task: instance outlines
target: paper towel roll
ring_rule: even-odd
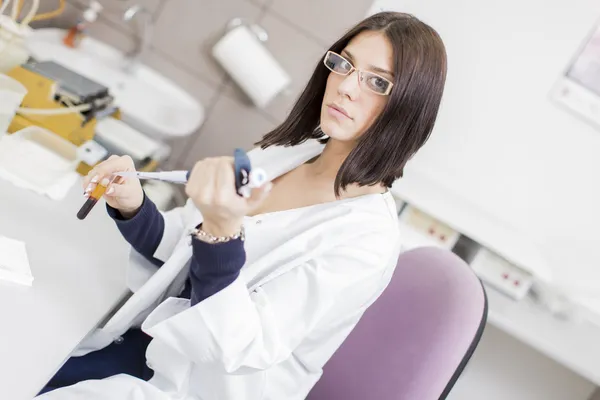
[[[291,83],[289,76],[270,53],[247,26],[241,25],[229,31],[213,48],[212,53],[215,58],[249,97],[257,107],[263,108]]]

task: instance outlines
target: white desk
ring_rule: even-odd
[[[561,320],[555,317],[528,298],[522,300],[518,302],[511,299],[494,289],[486,285],[486,290],[488,297],[488,322],[562,365],[599,386],[600,386],[600,348],[598,344],[600,336],[600,326],[587,321],[575,321]]]
[[[102,321],[126,293],[124,268],[127,261],[128,247],[111,220],[107,217],[103,203],[99,203],[85,221],[79,221],[75,216],[84,200],[80,186],[76,184],[63,202],[57,202],[25,190],[19,189],[0,179],[0,234],[26,242],[31,269],[35,279],[31,288],[0,282],[0,399],[30,400],[67,358],[80,341]]]
[[[600,336],[600,326],[587,321],[582,322],[564,321],[556,318],[528,298],[518,302],[507,297],[491,287],[486,286],[489,303],[488,322],[520,340],[524,343],[596,384],[600,386],[600,347],[598,343]],[[406,177],[396,183],[392,189],[392,194],[423,211],[483,245],[496,251],[517,264],[529,267],[541,274],[545,272],[544,267],[526,239],[489,215],[473,207],[465,200],[430,179],[424,174],[412,170],[406,173]]]

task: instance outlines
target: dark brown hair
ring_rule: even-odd
[[[367,18],[348,31],[345,35],[331,46],[329,50],[340,53],[354,37],[364,31],[379,31],[386,35],[393,49],[395,78],[389,101],[380,115],[358,140],[357,144],[343,163],[335,180],[335,192],[337,196],[350,184],[355,183],[364,186],[382,183],[388,187],[402,175],[405,164],[428,139],[435,123],[444,88],[447,65],[445,47],[437,32],[429,26],[411,15],[397,12],[381,12]],[[307,85],[284,122],[256,143],[263,148],[273,145],[293,146],[310,139],[328,140],[319,128],[322,103],[330,71],[324,66],[321,58]]]

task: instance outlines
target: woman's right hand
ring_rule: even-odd
[[[119,211],[123,217],[130,218],[135,215],[143,203],[144,195],[142,187],[139,179],[130,177],[118,177],[113,183],[109,185],[104,197],[108,205]],[[112,179],[114,173],[119,172],[132,172],[136,170],[132,159],[128,156],[117,156],[113,155],[93,168],[83,180],[83,185],[86,196],[90,194],[99,182],[100,183],[104,179]]]

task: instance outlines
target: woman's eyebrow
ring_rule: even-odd
[[[386,74],[391,77],[395,77],[394,76],[393,72],[390,71],[383,68],[377,67],[378,66],[369,65],[368,68],[374,72],[377,72],[382,74]],[[341,52],[344,53],[351,60],[349,61],[354,61],[354,57],[353,56],[348,50],[345,49]]]
[[[346,57],[349,58],[350,61],[353,61],[354,59],[354,58],[351,53],[344,49],[343,51],[342,49],[341,55]]]
[[[394,77],[394,73],[385,69],[371,65],[369,65],[369,67],[372,71],[387,75],[391,77]]]

